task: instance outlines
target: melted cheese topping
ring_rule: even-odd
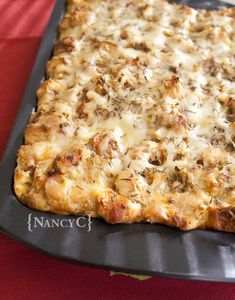
[[[60,25],[60,39],[56,45],[54,55],[47,65],[47,79],[38,90],[38,108],[32,117],[25,134],[25,145],[20,149],[15,179],[15,190],[20,199],[36,208],[63,213],[89,213],[109,219],[101,209],[96,211],[96,201],[107,206],[108,191],[125,198],[133,214],[124,217],[124,222],[143,220],[167,223],[187,229],[203,226],[209,205],[234,205],[235,164],[235,30],[234,9],[209,12],[156,0],[120,0],[94,1],[70,0],[67,13]],[[117,205],[125,200],[118,198]],[[180,221],[174,221],[175,215]]]

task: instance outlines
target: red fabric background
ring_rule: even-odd
[[[0,233],[0,299],[113,299],[215,299],[235,299],[235,284],[224,284],[188,281],[171,279],[153,278],[143,281],[120,275],[110,277],[108,271],[95,269],[66,263],[36,252],[14,241]],[[44,30],[55,1],[51,0],[0,0],[0,103],[0,118],[1,122],[0,131],[0,157],[2,154],[8,137],[32,67],[41,39]]]

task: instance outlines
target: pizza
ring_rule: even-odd
[[[59,38],[55,45],[53,55],[46,68],[46,78],[37,91],[38,104],[25,131],[24,144],[19,148],[14,180],[15,193],[21,202],[34,209],[58,214],[85,215],[102,218],[111,224],[141,222],[159,223],[185,230],[209,228],[222,231],[235,232],[235,8],[223,9],[216,11],[197,10],[178,4],[171,4],[163,0],[69,0],[66,13],[59,26]]]

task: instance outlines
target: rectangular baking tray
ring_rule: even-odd
[[[35,92],[44,78],[45,66],[51,56],[53,46],[57,36],[58,25],[65,11],[66,0],[58,0],[53,11],[46,33],[42,41],[35,64],[26,89],[0,168],[0,229],[8,235],[32,248],[37,249],[56,257],[77,263],[131,273],[153,275],[165,277],[174,277],[210,281],[235,282],[235,235],[230,233],[224,233],[206,230],[196,230],[189,232],[184,232],[161,225],[143,223],[128,225],[110,225],[99,219],[92,220],[91,229],[89,232],[87,227],[80,226],[52,228],[38,226],[30,230],[28,222],[29,218],[47,221],[75,220],[73,216],[57,216],[52,214],[35,211],[23,205],[17,200],[13,190],[13,175],[16,164],[16,156],[17,150],[23,142],[23,134],[32,111],[36,104]],[[217,1],[177,1],[184,4],[198,8],[215,9],[226,5]],[[89,220],[86,218],[81,220],[84,224]]]

